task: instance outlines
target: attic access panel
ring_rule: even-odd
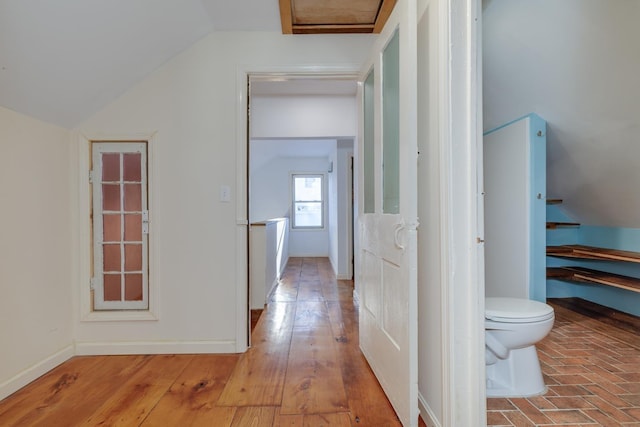
[[[282,29],[283,34],[318,34],[341,33],[380,33],[397,0],[327,0],[320,2],[316,0],[279,0]]]

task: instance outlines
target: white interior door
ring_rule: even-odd
[[[359,237],[357,288],[360,299],[360,346],[404,426],[417,426],[418,419],[417,356],[417,190],[416,171],[417,167],[416,122],[416,43],[415,0],[400,0],[378,40],[362,75],[361,131],[359,165],[359,204],[362,208],[358,219]]]

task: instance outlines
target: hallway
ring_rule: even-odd
[[[242,355],[150,355],[75,357],[0,402],[0,426],[96,426],[283,426],[400,426],[396,416],[358,347],[358,312],[353,300],[353,281],[337,281],[327,258],[292,258],[266,309],[262,314],[252,335],[252,348]]]

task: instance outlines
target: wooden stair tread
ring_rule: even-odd
[[[547,269],[547,277],[551,278],[590,283],[596,283],[628,290],[636,292],[640,292],[640,279],[632,277],[626,276],[580,267],[551,267]]]
[[[580,223],[568,222],[547,222],[546,224],[546,228],[549,229],[555,229],[561,227],[576,227],[580,226]]]
[[[580,245],[564,245],[560,246],[547,246],[547,255],[552,256],[572,258],[590,259],[614,261],[622,261],[640,263],[640,253],[636,252]]]
[[[563,199],[547,199],[546,202],[547,206],[548,205],[562,204],[563,203]]]

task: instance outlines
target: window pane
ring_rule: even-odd
[[[142,274],[125,274],[125,301],[141,301],[143,298],[143,289],[142,284],[143,280]]]
[[[138,242],[142,240],[142,214],[124,214],[124,240],[129,242],[134,241]]]
[[[399,214],[399,95],[399,35],[397,31],[383,52],[383,77],[382,94],[383,150],[383,213]]]
[[[363,171],[364,213],[375,213],[375,140],[374,123],[375,119],[374,112],[374,72],[372,69],[364,82],[363,101],[364,128],[363,141]]]
[[[123,156],[123,177],[124,181],[133,182],[141,182],[141,153],[124,153]]]
[[[103,206],[103,211],[120,211],[120,184],[102,184]]]
[[[120,181],[120,153],[102,153],[102,181],[113,181],[117,182]]]
[[[295,202],[295,211],[294,226],[299,227],[322,227],[322,202]]]
[[[295,193],[295,201],[318,201],[322,200],[322,176],[305,176],[303,177],[294,177]]]
[[[108,242],[119,242],[121,239],[121,216],[118,214],[114,215],[112,214],[110,215],[103,215],[103,241]]]
[[[142,245],[129,244],[124,246],[125,252],[125,271],[142,271]]]
[[[121,274],[103,274],[104,286],[104,301],[121,301]]]
[[[132,211],[141,211],[142,209],[141,184],[124,184],[124,210],[129,212]]]
[[[116,272],[121,271],[121,259],[120,244],[104,244],[103,247],[103,271],[108,272],[106,271]]]

